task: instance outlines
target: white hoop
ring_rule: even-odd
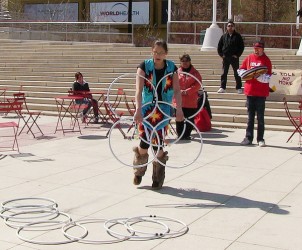
[[[159,151],[158,149],[157,154],[155,154],[153,158],[146,163],[138,165],[128,164],[120,160],[116,154],[115,155],[113,148],[112,150],[111,135],[112,131],[116,125],[117,125],[122,122],[131,122],[131,123],[133,122],[125,119],[120,119],[114,123],[111,127],[108,135],[109,145],[110,150],[114,157],[121,163],[126,166],[134,168],[138,168],[143,167],[154,161],[153,160],[158,156]],[[157,133],[157,137],[159,141],[159,136]]]
[[[52,220],[56,218],[60,215],[60,213],[57,209],[53,211],[54,212],[42,210],[40,211],[26,211],[15,213],[8,217],[4,218],[4,223],[8,226],[13,228],[17,228],[27,223],[35,222],[32,220],[41,218],[50,217],[47,219]],[[30,214],[33,213],[48,213],[45,215],[43,215],[31,217],[18,217],[18,215],[25,214]],[[21,223],[22,224],[17,224],[17,223]],[[27,220],[29,219],[30,221]]]
[[[161,237],[165,238],[169,238],[178,237],[182,235],[183,235],[189,231],[189,227],[183,222],[179,220],[173,218],[160,216],[154,215],[149,215],[155,220],[165,220],[175,222],[179,224],[183,225],[183,229],[182,227],[178,232],[172,232],[171,227],[170,230],[166,234]],[[173,231],[175,231],[174,229]]]
[[[187,118],[190,119],[194,117],[200,112],[204,105],[205,101],[205,93],[203,90],[203,102],[201,106],[194,114]],[[200,85],[200,88],[202,88],[202,84],[200,80],[193,75],[189,73],[185,72],[179,72],[182,74],[188,75],[195,79]],[[156,91],[155,91],[157,94],[157,89],[159,86],[161,81],[163,81],[167,76],[175,74],[175,72],[171,72],[163,76],[159,81],[156,87]],[[160,105],[158,105],[159,110],[166,116],[171,118],[170,114],[167,114],[161,110]],[[171,105],[170,103],[164,102],[167,104]],[[156,101],[164,103],[163,102],[165,101]]]
[[[131,75],[135,76],[135,80],[137,76],[149,82],[150,86],[152,86],[153,94],[155,98],[155,107],[157,106],[157,99],[158,101],[157,93],[154,88],[154,85],[150,82],[149,78],[148,80],[145,76],[140,75],[136,73],[126,73],[121,75],[112,81],[112,82],[109,86],[107,91],[106,100],[110,109],[114,114],[115,116],[120,117],[113,109],[111,104],[110,103],[110,92],[112,88],[112,87],[117,81],[126,76],[130,76]],[[147,118],[152,115],[155,109],[156,108],[154,108],[152,112],[147,116]]]
[[[112,219],[108,220],[104,223],[104,227],[110,235],[115,235],[123,237],[131,238],[132,239],[140,239],[144,240],[149,239],[156,239],[162,237],[162,236],[154,234],[153,236],[153,234],[149,236],[141,236],[135,235],[135,233],[134,231],[130,231],[125,225],[125,221],[129,220],[129,218],[118,218],[116,219]],[[115,231],[111,229],[110,228],[117,224],[121,224],[124,225],[128,232],[132,234],[129,235],[126,235]],[[159,224],[164,224],[162,223],[157,223],[157,222],[153,220],[151,222]],[[113,225],[107,226],[107,224],[109,224],[111,223]]]
[[[155,236],[157,237],[161,237],[165,235],[165,234],[169,232],[169,227],[165,224],[161,222],[156,220],[150,219],[150,217],[142,216],[136,216],[138,217],[133,217],[126,220],[124,224],[130,231],[135,233],[135,234],[139,233],[145,235],[149,235],[148,238]],[[138,230],[133,228],[131,225],[141,222],[146,222],[144,221],[148,222],[160,224],[162,227],[163,225],[163,231],[161,232],[152,233]],[[135,221],[131,223],[132,220],[136,220]],[[138,237],[142,237],[144,236],[140,236]]]
[[[186,118],[189,119],[190,119],[196,116],[201,110],[204,106],[206,97],[204,90],[203,92],[203,100],[202,104],[199,108],[195,113],[188,117]],[[191,77],[195,79],[193,80],[196,80],[200,85],[200,89],[203,89],[203,86],[201,81],[195,76],[187,72],[181,71],[183,72],[178,72],[179,74],[183,74]]]
[[[33,225],[47,223],[52,223],[57,224],[61,222],[55,221],[38,221],[40,222],[29,223],[23,226],[19,227],[16,234],[17,234],[18,238],[26,242],[33,243],[31,244],[48,245],[57,245],[70,243],[78,241],[79,240],[74,239],[70,239],[66,241],[48,242],[31,240],[24,237],[20,235],[20,232],[24,229]],[[87,236],[88,232],[86,228],[80,225],[78,226],[83,229],[83,233],[80,237],[80,238],[84,238]]]
[[[114,237],[118,239],[114,240],[91,240],[84,238],[79,237],[68,234],[67,231],[73,227],[78,226],[83,224],[96,223],[108,221],[105,219],[82,219],[84,220],[73,221],[68,223],[62,227],[63,234],[68,238],[71,239],[76,239],[77,241],[77,242],[89,244],[111,244],[120,242],[129,239],[128,237],[127,237],[120,238]]]
[[[190,163],[186,164],[183,166],[176,167],[174,166],[170,166],[161,162],[162,161],[158,161],[162,166],[172,168],[178,169],[179,168],[183,168],[188,166],[194,163],[200,155],[202,150],[203,143],[202,136],[195,124],[190,121],[191,120],[185,119],[185,122],[187,122],[191,124],[197,132],[200,138],[201,146],[197,155]],[[184,132],[184,129],[182,132],[182,135],[178,137],[175,141],[171,143],[171,145],[176,144],[180,139]],[[156,129],[156,126],[158,126],[165,120],[163,120],[155,126],[152,132]],[[152,152],[154,156],[154,151],[152,147]],[[168,119],[170,118],[165,118]],[[185,129],[185,126],[184,127]]]
[[[54,200],[46,198],[31,197],[21,198],[16,199],[8,200],[0,204],[3,209],[11,209],[9,210],[16,209],[28,209],[33,210],[35,207],[39,209],[44,208],[58,207],[57,203]],[[46,205],[41,204],[35,205],[31,205],[33,204],[27,205],[28,204],[9,206],[7,204],[18,201],[25,201],[27,200],[37,200],[50,202],[52,204]]]

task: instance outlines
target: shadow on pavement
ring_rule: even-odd
[[[84,136],[79,136],[78,139],[95,140],[106,139],[108,138],[106,136],[94,135],[82,135]]]
[[[213,207],[214,208],[258,208],[269,213],[279,214],[281,215],[290,214],[287,210],[280,208],[277,204],[259,201],[249,199],[237,196],[222,194],[205,192],[195,189],[180,189],[167,186],[164,186],[161,190],[155,191],[159,193],[187,199],[202,200],[211,201],[209,202],[190,203],[178,204],[165,204],[147,205],[147,207],[156,208],[209,208]],[[143,189],[149,189],[149,187],[140,187]]]

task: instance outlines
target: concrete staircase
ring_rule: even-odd
[[[33,41],[0,40],[0,51],[1,55],[0,70],[0,88],[6,87],[8,96],[19,90],[21,84],[28,100],[30,109],[42,111],[46,115],[58,115],[54,99],[55,96],[66,94],[73,82],[75,71],[83,72],[85,78],[89,83],[92,90],[107,90],[112,81],[123,74],[136,72],[137,65],[146,58],[150,57],[151,48],[141,48],[125,45],[90,43],[81,43]],[[235,127],[246,128],[246,118],[245,95],[238,95],[235,91],[235,84],[231,68],[227,88],[227,94],[216,94],[220,84],[221,62],[215,51],[201,52],[200,46],[182,45],[174,45],[169,48],[168,58],[178,62],[178,56],[184,52],[191,54],[193,64],[202,75],[204,86],[208,93],[213,115],[212,124],[216,127]],[[268,98],[266,112],[266,129],[273,130],[291,131],[292,127],[285,114],[282,101],[282,96],[273,94]],[[295,56],[295,50],[271,49],[265,49],[271,59],[274,68],[282,69],[297,69],[302,67],[302,57]],[[114,94],[121,86],[130,98],[134,98],[135,84],[133,75],[129,75],[116,81],[110,93]],[[300,97],[289,96],[290,107],[297,112],[297,101]],[[246,48],[242,59],[248,54],[252,52],[252,48]],[[121,109],[126,108],[122,104]]]

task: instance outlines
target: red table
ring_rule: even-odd
[[[79,100],[83,100],[84,98],[83,96],[77,95],[67,95],[63,96],[59,96],[55,97],[58,113],[58,119],[55,131],[55,133],[58,131],[62,131],[64,135],[68,132],[80,132],[82,135],[79,120],[80,116],[79,118],[80,110],[84,108],[85,108],[85,104],[77,104],[76,101]],[[64,125],[63,120],[67,117],[71,117],[71,122],[68,128],[64,127]],[[60,128],[58,128],[60,123]]]

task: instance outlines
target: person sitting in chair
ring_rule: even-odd
[[[87,113],[91,107],[92,106],[93,107],[94,117],[94,123],[98,123],[99,118],[98,113],[98,105],[97,100],[93,99],[92,95],[91,94],[87,95],[85,93],[85,98],[82,100],[77,100],[76,103],[79,104],[84,104],[88,105],[87,108],[83,109],[82,117],[82,121],[83,123],[86,122],[87,117]],[[76,72],[75,75],[75,80],[73,84],[72,89],[74,92],[81,91],[90,91],[89,85],[88,82],[85,81],[81,72]]]

